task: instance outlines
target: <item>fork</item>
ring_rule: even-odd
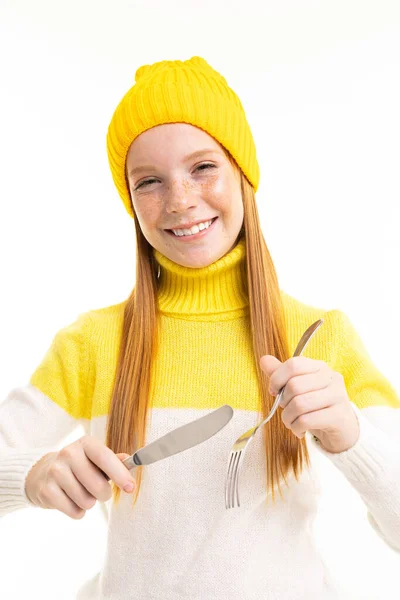
[[[286,386],[283,386],[276,398],[269,414],[263,421],[240,436],[233,445],[229,458],[225,487],[225,503],[226,509],[235,507],[235,503],[240,508],[239,491],[239,477],[245,453],[256,432],[272,418],[277,409]],[[300,356],[306,347],[312,336],[323,323],[323,318],[315,322],[305,331],[298,344],[292,357]]]

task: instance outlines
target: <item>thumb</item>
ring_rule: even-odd
[[[282,364],[280,360],[275,357],[271,355],[265,355],[260,358],[260,366],[263,371],[269,376],[271,376],[278,367]]]
[[[129,457],[130,455],[131,454],[123,453],[117,453],[116,456],[122,461]]]
[[[130,454],[126,453],[116,453],[116,455],[121,461],[121,462],[130,456],[131,456]],[[135,479],[133,482],[133,488],[130,490],[123,488],[129,493],[130,493],[135,490],[136,484]]]

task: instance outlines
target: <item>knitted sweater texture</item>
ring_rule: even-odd
[[[352,448],[340,454],[329,454],[307,433],[312,468],[304,470],[299,480],[289,476],[289,487],[283,486],[283,498],[266,504],[266,466],[262,435],[255,437],[248,450],[241,477],[241,508],[227,511],[224,504],[224,482],[229,452],[236,438],[259,421],[259,391],[251,343],[248,299],[245,283],[245,240],[241,240],[228,254],[210,266],[195,270],[183,267],[154,250],[161,272],[158,291],[160,338],[158,354],[153,366],[151,389],[151,414],[147,434],[148,442],[226,403],[232,406],[235,414],[228,425],[210,440],[194,448],[144,468],[142,486],[134,509],[131,496],[122,492],[119,504],[102,504],[108,520],[107,549],[102,570],[76,593],[79,600],[228,600],[330,600],[338,597],[335,583],[325,567],[314,542],[312,527],[318,508],[319,484],[312,458],[322,452],[357,491],[366,505],[369,523],[391,547],[400,551],[400,400],[395,390],[373,363],[348,317],[342,311],[313,308],[281,291],[291,353],[308,325],[322,317],[325,322],[307,346],[305,356],[324,361],[344,377],[346,388],[360,424],[360,438]],[[87,433],[104,442],[109,408],[114,381],[125,302],[116,305],[89,311],[58,331],[45,355],[26,385],[13,389],[0,405],[0,516],[31,505],[25,494],[24,483],[30,468],[81,423]]]

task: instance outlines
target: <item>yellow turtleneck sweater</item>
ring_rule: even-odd
[[[178,265],[155,250],[154,255],[161,268],[159,287],[160,331],[161,345],[154,371],[152,407],[199,408],[213,409],[227,402],[235,409],[257,410],[259,403],[254,360],[249,333],[249,315],[248,297],[245,290],[245,240],[241,240],[230,253],[210,266],[198,269],[192,269]],[[113,306],[83,314],[76,322],[58,333],[45,359],[32,376],[30,382],[48,396],[74,418],[92,419],[108,413],[114,379],[125,302]],[[350,397],[352,397],[352,387],[362,381],[364,385],[352,399],[361,408],[377,405],[398,406],[398,398],[391,386],[373,365],[347,317],[339,310],[325,311],[305,305],[282,292],[288,328],[289,347],[292,353],[306,328],[319,318],[324,318],[324,324],[310,342],[305,352],[306,356],[326,361],[332,368],[343,373]],[[189,380],[190,386],[183,385]]]
[[[234,408],[234,418],[219,434],[197,447],[146,468],[137,505],[132,509],[130,496],[123,494],[117,507],[108,502],[109,533],[103,570],[82,588],[78,596],[81,600],[138,598],[148,600],[264,600],[287,597],[287,589],[296,590],[289,598],[317,598],[322,600],[337,598],[334,586],[316,551],[311,526],[317,511],[318,486],[313,468],[303,473],[298,483],[293,477],[282,501],[267,509],[265,503],[265,460],[262,436],[255,438],[247,454],[241,480],[242,508],[226,512],[224,504],[224,482],[229,451],[239,435],[257,423],[259,402],[257,379],[249,329],[249,309],[245,283],[245,242],[244,238],[228,254],[208,267],[197,269],[181,267],[154,249],[154,255],[161,268],[158,292],[160,328],[159,351],[152,370],[151,418],[147,435],[148,442],[226,403]],[[81,422],[87,432],[103,442],[115,373],[125,302],[81,314],[75,322],[59,330],[27,386],[14,389],[0,406],[0,515],[30,505],[24,491],[24,482],[30,467]],[[400,399],[391,385],[373,364],[356,331],[344,312],[310,307],[282,292],[291,353],[305,330],[314,321],[323,317],[324,323],[307,347],[306,356],[324,361],[344,376],[346,387],[360,423],[360,438],[354,447],[339,455],[328,454],[308,436],[311,461],[316,452],[325,454],[355,488],[368,507],[370,522],[387,543],[400,550],[400,449],[397,441],[400,428]]]

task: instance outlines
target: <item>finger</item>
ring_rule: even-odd
[[[124,491],[131,492],[135,485],[134,479],[132,477],[128,468],[123,465],[121,461],[112,450],[94,438],[87,438],[85,437],[81,439],[82,446],[88,459],[100,469],[119,487]]]
[[[87,491],[97,499],[104,502],[110,499],[112,491],[108,482],[97,466],[90,461],[86,454],[83,446],[81,442],[82,438],[80,440],[60,450],[59,455],[61,463],[55,464],[51,467],[54,479],[59,483],[61,483],[64,470],[63,466],[70,469],[74,476],[83,486]],[[96,439],[95,444],[101,444]],[[89,444],[94,443],[90,439]]]
[[[282,364],[281,361],[274,356],[272,355],[263,355],[260,359],[260,365],[263,371],[270,377],[275,370]]]
[[[51,483],[38,493],[38,498],[44,508],[55,509],[74,519],[81,519],[86,514],[85,511],[72,501],[66,493],[55,483],[51,484]]]
[[[127,458],[131,457],[131,454],[125,453],[117,453],[116,455],[120,460],[123,463]]]
[[[326,364],[322,361],[312,359],[300,356],[298,357],[293,357],[284,362],[281,366],[277,368],[271,376],[269,384],[270,393],[277,395],[281,388],[293,377],[310,373],[318,372]]]
[[[71,466],[71,471],[76,479],[87,491],[92,496],[102,502],[108,501],[112,495],[112,490],[109,483],[101,471],[87,456],[83,448],[81,449],[80,455],[75,455],[74,460]],[[114,458],[119,462],[120,459]]]
[[[296,397],[316,391],[326,389],[331,383],[331,379],[327,377],[324,369],[316,372],[297,376],[290,378],[286,385],[279,405],[284,408],[290,404]]]
[[[122,461],[123,461],[130,456],[132,455],[125,453],[117,453],[116,456]]]
[[[318,411],[327,408],[332,405],[331,395],[328,390],[319,390],[300,395],[293,398],[282,412],[281,417],[283,422],[286,427],[291,429],[293,424],[298,418],[311,412]]]
[[[334,421],[334,407],[330,406],[330,407],[305,414],[298,418],[292,423],[291,428],[292,432],[299,438],[304,436],[307,431],[316,429],[321,430],[329,428]]]
[[[76,505],[85,511],[91,509],[96,503],[96,497],[91,494],[81,483],[70,469],[66,467],[59,482],[59,486]],[[111,487],[107,484],[109,489]],[[111,489],[110,491],[110,498],[111,496]]]

